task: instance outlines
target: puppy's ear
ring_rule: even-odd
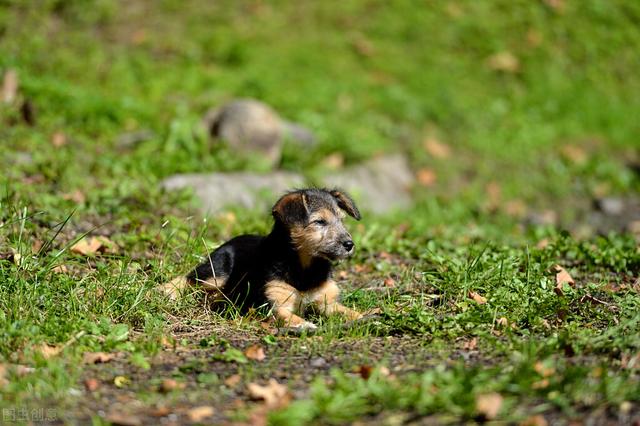
[[[348,214],[357,220],[361,219],[360,213],[352,198],[347,194],[339,190],[333,190],[329,193],[336,199],[338,206]]]
[[[303,223],[306,219],[308,215],[308,209],[306,196],[304,191],[296,191],[283,195],[272,208],[272,214],[276,220],[286,225],[291,225],[295,223]]]

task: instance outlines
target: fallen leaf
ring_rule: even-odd
[[[509,322],[507,318],[506,317],[502,317],[497,320],[497,325],[503,327],[507,327],[509,324]]]
[[[344,164],[344,156],[340,153],[333,153],[325,157],[322,161],[322,165],[329,169],[334,170],[341,168]]]
[[[31,249],[34,254],[38,253],[43,246],[44,243],[41,240],[37,239],[32,243]]]
[[[168,378],[162,380],[159,390],[164,393],[167,393],[172,391],[177,390],[185,389],[186,385],[186,384],[179,382],[174,379]]]
[[[475,350],[477,347],[477,337],[473,337],[473,338],[466,341],[462,344],[463,349],[468,350]]]
[[[115,426],[137,426],[142,424],[141,419],[133,415],[117,412],[108,413],[105,419],[107,422]]]
[[[51,142],[54,147],[59,148],[67,144],[67,140],[66,136],[63,132],[59,131],[58,131],[53,134],[51,138]]]
[[[564,284],[568,284],[572,287],[576,286],[574,280],[566,270],[559,265],[555,265],[554,268],[557,272],[555,277],[556,281],[556,286],[554,290],[559,296],[563,296],[564,294],[563,288]]]
[[[547,426],[548,424],[544,416],[540,415],[534,415],[522,421],[519,425],[520,426]]]
[[[549,239],[547,238],[543,238],[536,244],[536,248],[541,249],[541,250],[547,247],[550,243]]]
[[[195,407],[187,411],[187,415],[191,422],[201,422],[205,419],[211,417],[215,412],[214,408],[210,406],[198,406],[200,407]]]
[[[416,176],[419,184],[425,187],[430,187],[434,185],[437,180],[437,176],[435,172],[428,168],[422,168],[417,171]]]
[[[52,346],[45,343],[42,344],[36,347],[36,351],[41,354],[44,359],[48,359],[58,355],[61,351],[63,347],[56,346]]]
[[[549,379],[545,378],[535,382],[531,384],[532,389],[536,389],[536,390],[540,389],[544,389],[548,387],[550,384]]]
[[[543,38],[542,34],[538,31],[532,28],[527,31],[526,38],[528,45],[532,47],[537,47],[542,43],[543,39]]]
[[[17,96],[19,84],[18,75],[14,69],[10,69],[5,72],[3,77],[2,94],[2,99],[5,104],[9,104],[13,102]]]
[[[550,8],[555,11],[559,13],[563,13],[565,9],[565,0],[544,0],[545,4]]]
[[[274,379],[270,379],[267,385],[261,385],[254,383],[249,383],[246,387],[251,398],[258,400],[264,400],[265,405],[270,408],[281,408],[289,404],[291,396],[286,386],[279,383]]]
[[[390,288],[392,288],[396,286],[396,282],[393,278],[389,277],[387,277],[384,281],[384,286]]]
[[[509,73],[515,73],[519,71],[520,67],[520,62],[518,58],[511,53],[507,51],[502,51],[504,52],[499,52],[487,58],[487,64],[491,70],[499,71]]]
[[[504,210],[506,214],[512,217],[519,218],[524,218],[527,212],[527,207],[525,203],[521,200],[512,200],[508,201],[505,205]]]
[[[489,393],[476,396],[476,409],[479,414],[488,420],[492,420],[496,418],[499,412],[503,402],[503,398],[500,394],[496,393]]]
[[[371,41],[366,38],[363,34],[358,34],[352,39],[351,43],[355,51],[362,56],[367,57],[374,55],[375,51],[374,46]]]
[[[72,252],[87,256],[88,255],[92,255],[96,253],[102,246],[100,240],[95,237],[88,238],[84,237],[73,245],[70,250]]]
[[[373,371],[373,367],[369,365],[362,365],[358,367],[356,371],[364,380],[368,380],[370,377]]]
[[[577,165],[584,165],[588,160],[588,156],[586,152],[582,147],[575,145],[568,144],[564,145],[560,148],[560,152],[563,158]]]
[[[62,197],[65,200],[69,201],[73,201],[79,204],[83,204],[86,200],[86,197],[84,193],[79,190],[76,190],[69,193],[63,194]]]
[[[167,406],[161,405],[154,408],[153,408],[149,411],[149,415],[153,417],[163,417],[168,415],[172,412],[171,411]]]
[[[117,354],[102,352],[85,352],[83,355],[83,364],[94,364],[105,363],[109,362],[115,358]]]
[[[488,200],[488,205],[490,209],[494,210],[500,205],[502,196],[502,191],[501,187],[499,183],[494,181],[491,181],[486,185],[485,190]]]
[[[86,378],[84,382],[85,388],[90,392],[92,392],[98,389],[100,385],[100,383],[97,379],[93,378]]]
[[[485,304],[487,303],[487,299],[479,294],[473,291],[470,291],[468,296],[476,302],[476,303],[481,304]]]
[[[68,268],[64,265],[59,265],[53,268],[52,267],[52,271],[56,273],[66,273],[68,272]]]
[[[250,359],[258,361],[262,361],[266,358],[265,352],[263,347],[259,345],[251,345],[246,349],[244,353],[247,358]]]
[[[91,237],[89,238],[85,237],[72,246],[70,250],[75,253],[87,256],[94,255],[98,252],[113,252],[117,251],[117,245],[112,241],[106,237],[102,236],[97,237]]]
[[[224,384],[229,387],[232,388],[239,384],[241,380],[241,376],[239,374],[235,374],[231,376],[230,376],[224,380]]]
[[[555,370],[554,368],[545,366],[542,362],[539,361],[534,364],[534,370],[541,376],[546,378],[551,376],[555,374]]]
[[[443,159],[449,158],[451,153],[449,146],[441,142],[437,139],[433,137],[430,137],[424,140],[423,145],[424,149],[434,158]]]

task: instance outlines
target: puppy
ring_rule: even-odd
[[[351,197],[339,190],[316,189],[303,189],[290,192],[281,197],[272,208],[274,223],[272,230],[267,236],[243,235],[233,238],[213,251],[206,260],[186,276],[173,280],[168,286],[169,292],[174,293],[188,285],[200,285],[206,289],[218,292],[227,300],[244,310],[250,307],[269,306],[276,318],[289,327],[313,330],[317,326],[300,316],[306,306],[312,305],[322,314],[340,313],[353,320],[362,318],[362,314],[340,304],[339,299],[340,290],[331,276],[332,262],[352,255],[355,247],[353,240],[343,223],[345,213],[359,221],[362,216]]]

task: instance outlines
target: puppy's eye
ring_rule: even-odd
[[[319,220],[315,220],[311,223],[321,226],[326,226],[328,222],[326,220],[322,219],[317,219]]]

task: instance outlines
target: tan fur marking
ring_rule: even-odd
[[[172,300],[176,300],[181,292],[188,287],[190,283],[188,281],[186,277],[180,276],[158,287],[158,291],[159,290]]]
[[[301,264],[305,268],[310,265],[311,261],[318,253],[318,246],[322,239],[322,233],[318,230],[311,227],[295,226],[290,229],[292,240],[296,247]]]
[[[216,291],[222,289],[225,283],[226,279],[223,277],[211,277],[205,280],[199,280],[198,279],[197,284],[203,287],[203,289],[208,290],[214,290]]]
[[[282,281],[271,281],[265,285],[265,295],[268,301],[272,304],[273,312],[277,319],[282,320],[286,326],[293,327],[299,327],[314,326],[296,314],[300,310],[302,302],[302,296],[299,291],[290,285]]]
[[[339,299],[340,289],[334,281],[330,280],[325,282],[322,286],[312,292],[309,293],[311,300],[323,314],[328,315],[339,313],[352,320],[362,318],[362,314],[339,303]]]

